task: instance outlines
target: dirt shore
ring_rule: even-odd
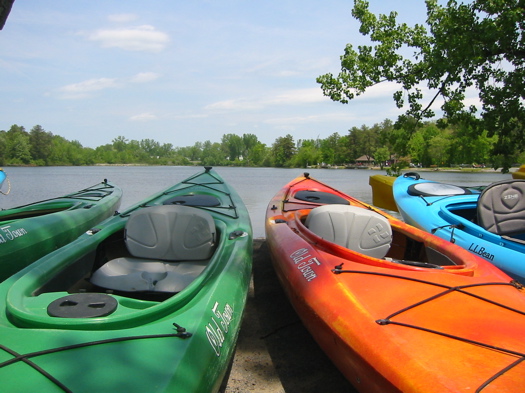
[[[335,367],[321,350],[303,326],[297,315],[288,301],[279,283],[271,264],[265,239],[255,239],[254,244],[254,253],[252,283],[232,369],[225,393],[259,392],[264,393],[315,393],[321,392],[342,393],[353,393],[357,392]]]

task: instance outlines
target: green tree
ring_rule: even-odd
[[[96,162],[100,163],[109,164],[113,164],[117,163],[115,154],[114,149],[112,144],[105,144],[107,145],[102,145],[95,148],[95,153]],[[60,146],[62,145],[55,141],[54,142],[54,146],[51,154],[54,160],[59,155],[57,151]]]
[[[242,144],[243,148],[242,155],[246,166],[254,165],[253,151],[260,143],[256,135],[254,134],[243,134],[242,139]]]
[[[140,141],[140,146],[143,151],[151,158],[157,158],[160,154],[160,143],[151,139],[144,139]]]
[[[256,166],[269,166],[270,150],[264,143],[259,142],[249,151],[248,157],[249,165]]]
[[[348,147],[347,145],[348,150],[348,154],[350,161],[354,161],[356,159],[362,154],[358,153],[360,152],[359,143],[359,136],[360,130],[356,127],[352,127],[348,132]]]
[[[128,140],[123,136],[117,136],[119,137],[113,139],[112,142],[113,148],[118,152],[124,152],[126,149],[128,144]]]
[[[376,164],[379,163],[380,167],[381,171],[382,170],[385,162],[386,161],[390,159],[390,152],[388,148],[389,147],[384,146],[376,149],[374,153],[374,158],[376,162]]]
[[[339,138],[337,146],[336,155],[336,162],[340,164],[346,164],[350,162],[351,160],[349,152],[349,135],[344,135]]]
[[[480,134],[484,130],[489,130],[489,136],[498,135],[498,139],[493,147],[492,156],[501,156],[503,171],[508,169],[516,149],[523,150],[525,145],[525,130],[521,121],[525,118],[525,90],[522,85],[525,78],[525,41],[522,36],[525,23],[525,8],[523,0],[479,0],[465,1],[449,0],[445,6],[439,5],[437,0],[426,0],[427,13],[426,26],[417,24],[412,27],[396,21],[397,13],[375,15],[369,11],[369,2],[365,0],[355,0],[352,14],[360,23],[360,32],[376,44],[359,46],[356,51],[351,44],[347,45],[341,59],[341,73],[335,77],[329,73],[317,78],[325,94],[335,101],[347,103],[374,85],[387,81],[399,83],[401,89],[394,94],[395,105],[402,107],[408,102],[407,115],[419,120],[434,117],[432,106],[440,96],[444,103],[440,106],[448,122],[470,121]],[[472,87],[477,89],[481,107],[466,107],[464,103],[467,89]],[[431,92],[430,98],[423,94],[423,82]]]
[[[163,158],[168,158],[173,156],[173,145],[170,143],[165,143],[161,145],[160,144],[158,151],[158,155]]]
[[[31,160],[30,145],[29,134],[26,132],[24,127],[15,124],[11,126],[10,130],[6,134],[5,154],[7,163],[12,165],[29,164]]]
[[[428,146],[426,141],[422,132],[416,132],[409,140],[407,145],[409,154],[413,163],[420,163],[424,166],[428,166],[430,163],[427,152],[428,152]]]
[[[321,160],[322,162],[331,166],[335,166],[337,164],[336,159],[336,155],[338,148],[338,144],[340,137],[339,133],[335,133],[324,139],[320,140],[320,148]]]
[[[488,137],[488,133],[485,129],[473,142],[472,147],[472,162],[475,163],[483,164],[488,162],[490,153],[497,139],[497,136]],[[517,161],[518,154],[515,152],[515,161]],[[452,145],[456,145],[456,142],[453,141]]]
[[[358,158],[364,154],[368,159],[371,159],[375,150],[378,146],[379,136],[379,128],[376,124],[371,128],[363,124],[360,128],[354,127],[349,130],[350,157],[353,161]]]
[[[188,151],[185,152],[184,156],[188,158],[189,160],[194,161],[199,161],[201,158],[203,150],[203,143],[201,142],[197,142],[192,146],[190,147]]]
[[[495,142],[496,136],[488,137],[488,133],[485,129],[481,134],[468,123],[460,123],[450,127],[451,131],[450,139],[451,141],[449,152],[453,164],[458,164],[485,163],[489,162],[490,151]]]
[[[285,137],[281,137],[277,138],[272,147],[272,151],[274,162],[275,167],[286,167],[291,165],[291,160],[296,152],[295,144],[293,138],[289,133]]]
[[[386,147],[390,150],[392,150],[393,142],[392,138],[394,130],[394,124],[390,119],[386,119],[376,127],[380,128],[379,129],[378,142],[381,147]]]
[[[38,165],[47,165],[52,146],[52,140],[53,136],[51,132],[47,132],[39,125],[35,125],[31,130],[29,134],[30,149],[30,153],[34,162]]]
[[[363,142],[363,154],[366,155],[369,160],[373,158],[373,154],[376,149],[378,145],[379,137],[379,128],[376,123],[373,127],[369,128],[368,127],[364,130],[363,135],[362,144]]]
[[[240,156],[243,154],[244,148],[243,138],[235,134],[224,134],[221,141],[222,147],[225,154],[229,161],[235,161],[239,160]]]
[[[68,165],[80,166],[85,165],[94,165],[93,155],[88,154],[89,149],[85,149],[79,141],[74,140],[72,141],[66,141],[67,157]]]
[[[64,138],[60,136],[55,136],[53,139],[53,144],[52,153],[50,156],[50,165],[59,166],[71,165],[69,154],[69,141]]]
[[[218,166],[226,164],[226,159],[223,152],[221,144],[217,143],[213,143],[208,140],[203,143],[201,163],[204,165],[209,166]]]
[[[321,160],[321,153],[317,141],[311,139],[309,140],[299,140],[297,143],[297,152],[293,158],[293,166],[305,168],[309,166],[314,166],[318,164]]]
[[[432,160],[433,164],[440,166],[449,166],[449,158],[450,140],[446,133],[440,133],[434,137],[430,140],[428,146],[429,150],[429,154]]]
[[[130,149],[129,142],[124,136],[118,136],[112,140],[112,148],[111,150],[114,155],[114,161],[126,164],[134,162],[134,157],[132,153],[132,149]]]
[[[143,163],[147,162],[148,158],[148,154],[143,150],[141,146],[141,142],[136,140],[132,140],[127,143],[126,150],[127,155],[130,163]]]

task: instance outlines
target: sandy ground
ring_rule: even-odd
[[[357,392],[335,367],[321,350],[303,326],[297,315],[288,301],[279,283],[272,266],[264,239],[255,239],[254,244],[254,257],[252,283],[232,369],[225,393],[243,393],[247,392],[276,393],[317,393],[321,392],[340,393],[353,393]]]

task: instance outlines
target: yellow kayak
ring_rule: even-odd
[[[511,173],[513,178],[516,179],[525,179],[525,164],[523,165],[521,165],[519,169],[516,171]]]
[[[393,184],[397,177],[390,176],[384,175],[372,175],[369,179],[369,184],[372,188],[373,205],[383,209],[387,209],[393,211],[398,211],[393,195]]]

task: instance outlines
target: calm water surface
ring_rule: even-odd
[[[177,183],[202,170],[202,167],[100,166],[91,167],[46,167],[28,168],[10,167],[4,168],[10,182],[11,188],[9,195],[0,195],[0,208],[8,208],[67,194],[87,187],[108,179],[121,187],[124,193],[121,206],[121,210],[146,198],[150,195]],[[216,167],[215,169],[241,196],[248,209],[252,222],[254,237],[264,237],[264,217],[266,208],[272,196],[286,183],[307,171],[313,177],[331,186],[368,203],[372,202],[372,192],[369,184],[369,176],[376,174],[385,174],[385,171],[365,170],[293,169]],[[419,172],[423,178],[466,186],[487,185],[495,181],[510,179],[511,175],[497,172],[481,173],[458,173],[437,171],[435,172]],[[7,184],[3,184],[2,191],[7,191]]]

